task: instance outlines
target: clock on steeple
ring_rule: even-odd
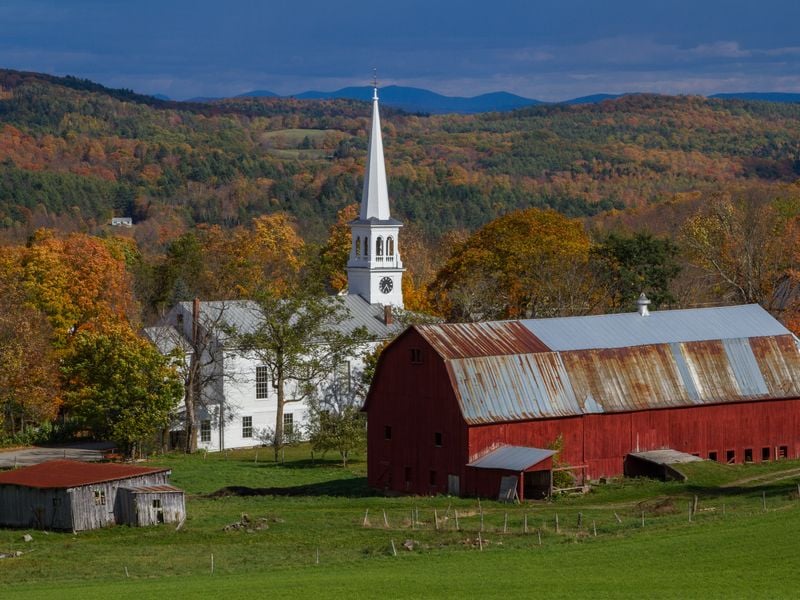
[[[402,223],[390,216],[388,190],[384,159],[378,104],[378,92],[376,84],[373,95],[373,112],[362,198],[359,217],[351,222],[352,244],[347,268],[348,278],[348,294],[358,294],[371,304],[379,303],[403,308],[402,283],[403,266],[399,250],[399,233]]]

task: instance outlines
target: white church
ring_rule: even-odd
[[[160,326],[145,328],[145,333],[164,354],[176,351],[185,354],[193,348],[203,347],[205,355],[201,362],[205,371],[201,377],[204,382],[197,403],[197,448],[212,451],[261,445],[264,437],[259,433],[276,427],[277,396],[269,369],[251,356],[243,355],[226,345],[221,324],[251,333],[258,325],[258,311],[251,301],[197,301],[178,303],[166,316]],[[348,291],[340,297],[350,317],[336,327],[349,332],[358,327],[366,328],[373,340],[363,350],[369,351],[382,341],[395,336],[403,327],[393,318],[392,308],[403,309],[402,280],[404,269],[400,254],[399,233],[403,223],[391,217],[378,104],[378,90],[374,87],[372,119],[364,184],[359,217],[351,222],[352,244],[347,266]],[[286,404],[283,420],[286,433],[302,435],[307,419],[308,408],[303,402]],[[363,355],[350,357],[331,377],[343,378],[347,387],[358,378],[363,368]],[[175,431],[173,442],[178,446],[180,431]],[[203,338],[203,344],[190,342]]]

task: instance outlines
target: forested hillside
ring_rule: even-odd
[[[203,105],[168,102],[75,79],[2,71],[0,75],[0,226],[6,238],[23,239],[39,226],[91,231],[114,215],[134,217],[139,245],[159,244],[199,223],[233,226],[248,223],[254,215],[285,211],[297,217],[304,238],[321,241],[339,209],[359,199],[369,104],[346,100],[315,101],[266,98],[232,99]],[[473,229],[512,209],[550,206],[570,216],[591,216],[613,208],[640,207],[697,196],[740,180],[794,180],[800,172],[800,105],[637,94],[593,105],[539,106],[501,114],[423,116],[383,109],[384,137],[394,212],[433,239],[452,229]]]

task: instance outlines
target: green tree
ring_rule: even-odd
[[[606,290],[610,311],[630,310],[640,293],[645,292],[655,306],[676,301],[670,291],[670,284],[681,270],[678,258],[679,247],[669,239],[661,239],[644,232],[638,232],[631,235],[610,234],[592,249],[593,266]]]
[[[72,414],[97,437],[110,439],[117,443],[128,456],[136,456],[144,443],[169,424],[171,414],[182,397],[183,389],[180,379],[168,362],[152,345],[137,336],[126,326],[118,326],[101,332],[86,330],[77,333],[61,366],[65,381],[65,402]]]
[[[337,364],[347,357],[355,355],[370,338],[364,327],[348,330],[345,323],[350,315],[339,298],[322,295],[301,286],[283,299],[270,292],[258,292],[254,298],[258,324],[251,333],[230,329],[230,344],[260,360],[269,370],[277,392],[277,407],[273,446],[277,462],[284,443],[283,415],[287,404],[303,401],[311,397],[322,382],[333,375]]]

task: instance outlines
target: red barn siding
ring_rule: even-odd
[[[625,455],[638,450],[649,450],[667,447],[708,458],[708,452],[717,451],[719,460],[724,460],[726,450],[735,450],[737,462],[743,462],[745,449],[752,449],[754,462],[761,461],[761,448],[770,447],[773,458],[776,447],[787,446],[790,458],[800,455],[800,399],[782,400],[675,408],[628,413],[586,415],[577,417],[476,426],[469,429],[469,449],[471,455],[498,443],[546,447],[559,436],[563,436],[564,448],[561,460],[570,465],[588,465],[587,475],[592,478],[622,474]]]
[[[446,493],[449,474],[458,475],[463,485],[467,455],[467,431],[443,361],[424,339],[415,330],[410,330],[383,352],[392,354],[394,360],[382,360],[368,399],[368,482],[371,487],[423,494]],[[422,364],[411,364],[411,349],[422,350]],[[438,432],[442,434],[442,447],[436,447],[434,435]],[[392,427],[392,440],[385,440],[386,426]],[[410,469],[410,484],[406,485],[406,469]],[[431,471],[435,472],[435,483],[431,484]]]

